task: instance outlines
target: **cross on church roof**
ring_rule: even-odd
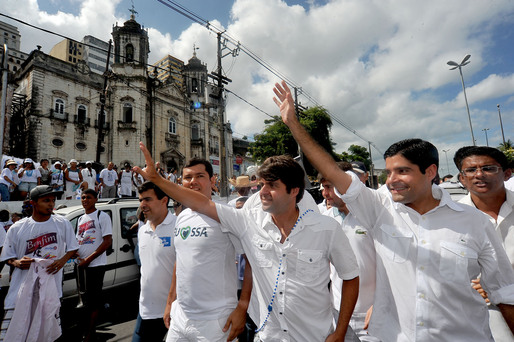
[[[195,43],[193,46],[193,56],[196,57],[196,50],[197,50],[200,48],[195,46],[197,45]]]
[[[131,15],[131,19],[135,19],[135,14],[139,14],[138,13],[135,9],[133,1],[131,1],[132,3],[132,7],[133,8],[129,9],[129,12],[133,13]]]

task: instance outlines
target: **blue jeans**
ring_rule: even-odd
[[[9,187],[6,185],[2,183],[0,183],[0,191],[1,201],[10,201],[10,196]]]

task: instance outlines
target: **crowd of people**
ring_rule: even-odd
[[[322,187],[323,202],[317,204],[305,189],[305,171],[295,160],[287,155],[267,158],[258,169],[256,180],[244,175],[230,180],[236,198],[227,204],[213,200],[217,178],[209,161],[197,158],[189,160],[178,175],[165,173],[142,143],[141,148],[147,167],[127,167],[118,174],[111,162],[91,188],[83,189],[81,197],[85,212],[74,235],[67,220],[52,213],[56,197],[64,190],[48,185],[22,187],[29,193],[33,211],[31,218],[21,220],[9,227],[0,259],[15,268],[6,302],[0,340],[26,340],[20,337],[39,335],[50,341],[57,337],[56,319],[42,320],[42,313],[55,313],[55,302],[31,318],[31,324],[26,325],[26,298],[19,294],[36,276],[56,281],[47,282],[58,296],[61,289],[62,266],[69,258],[78,257],[78,268],[86,271],[86,293],[90,316],[83,340],[90,341],[94,334],[96,317],[101,304],[102,259],[112,234],[109,219],[95,209],[99,186],[105,197],[128,192],[135,173],[140,179],[137,189],[141,214],[138,241],[141,275],[139,311],[132,341],[270,341],[514,341],[514,192],[508,188],[512,185],[512,166],[498,149],[480,146],[464,146],[455,153],[454,162],[459,171],[458,179],[469,193],[456,203],[438,183],[438,151],[430,142],[420,139],[407,139],[392,144],[384,154],[387,174],[386,184],[377,190],[366,187],[368,172],[362,162],[337,162],[314,141],[297,119],[291,94],[286,84],[275,84],[275,102],[280,110],[282,119],[313,166],[319,171],[318,180]],[[84,180],[82,172],[66,177],[72,189]],[[24,172],[37,175],[34,167],[24,165]],[[16,166],[7,161],[6,169],[12,171]],[[174,201],[174,212],[168,210],[170,199]]]

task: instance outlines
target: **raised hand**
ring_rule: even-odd
[[[273,90],[276,96],[273,99],[275,103],[276,103],[280,110],[282,119],[285,124],[289,126],[293,122],[297,121],[296,113],[295,108],[294,101],[291,94],[290,90],[284,80],[280,83],[282,84],[276,83]]]

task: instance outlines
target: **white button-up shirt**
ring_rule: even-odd
[[[302,217],[284,243],[280,243],[281,233],[269,214],[259,209],[238,209],[216,204],[217,213],[221,222],[222,229],[231,232],[240,239],[247,257],[252,267],[253,277],[253,287],[249,312],[259,328],[266,321],[259,337],[264,341],[323,341],[333,331],[332,320],[331,298],[328,287],[330,273],[329,264],[333,263],[342,279],[348,280],[357,277],[359,272],[356,260],[347,238],[337,222],[333,219],[311,211],[299,211]],[[275,295],[271,311],[267,321],[268,309],[275,291]]]
[[[389,194],[368,189],[353,174],[349,173],[352,178],[351,186],[341,198],[346,203],[350,210],[364,226],[371,227],[377,255],[377,280],[373,314],[370,325],[370,333],[384,341],[493,341],[488,323],[487,308],[482,297],[471,287],[470,282],[480,274],[484,288],[488,291],[492,303],[514,304],[514,271],[489,220],[476,209],[453,202],[447,193],[434,184],[432,191],[433,197],[440,200],[439,205],[423,215],[400,203],[394,202]]]

